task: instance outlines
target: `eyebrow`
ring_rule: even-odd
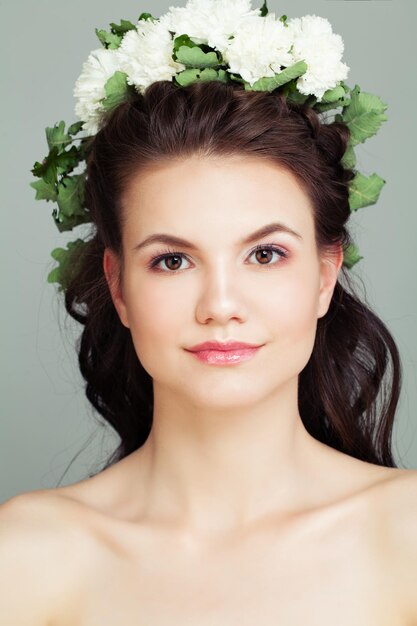
[[[156,233],[151,235],[135,246],[132,250],[136,252],[154,243],[163,243],[192,250],[196,250],[197,246],[191,242],[179,237],[173,235],[161,233]],[[302,236],[300,234],[281,222],[273,222],[262,227],[252,233],[243,239],[239,244],[243,245],[252,243],[272,233],[278,232],[282,232],[290,234],[302,240]]]

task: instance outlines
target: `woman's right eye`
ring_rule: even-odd
[[[157,256],[152,259],[148,265],[148,268],[156,271],[163,272],[169,272],[173,273],[179,270],[181,263],[182,259],[186,258],[184,254],[174,252],[169,254],[162,254]],[[166,265],[167,271],[157,267],[163,261],[169,261],[168,265]],[[171,259],[173,261],[171,264]],[[168,266],[171,265],[171,267]]]

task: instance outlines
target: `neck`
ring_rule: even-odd
[[[297,380],[252,406],[224,407],[191,406],[184,398],[154,386],[154,418],[151,432],[146,442],[136,453],[142,479],[141,515],[147,519],[168,521],[197,532],[216,532],[236,530],[274,514],[288,514],[303,506],[311,494],[312,486],[319,483],[318,472],[330,448],[310,437],[303,424],[297,408]]]

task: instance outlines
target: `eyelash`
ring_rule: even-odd
[[[179,269],[173,270],[168,269],[164,270],[156,267],[159,263],[165,259],[173,256],[177,256],[183,258],[187,256],[182,253],[178,252],[174,250],[169,249],[164,253],[160,253],[156,256],[151,259],[147,265],[147,268],[151,270],[163,273],[169,273],[174,274],[183,270]],[[250,252],[249,256],[250,256],[259,250],[269,250],[277,253],[283,260],[279,262],[280,264],[284,262],[284,260],[288,258],[288,254],[282,249],[274,245],[270,244],[259,244]],[[274,264],[268,264],[270,263],[264,265],[267,267]],[[262,267],[263,263],[258,265]]]

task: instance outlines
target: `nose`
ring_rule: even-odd
[[[215,322],[221,325],[225,325],[230,319],[234,319],[241,323],[247,320],[247,313],[244,294],[243,285],[240,285],[237,274],[231,270],[226,269],[224,264],[218,263],[215,268],[207,271],[205,278],[201,286],[201,290],[196,307],[196,318],[199,323],[204,324],[211,322]]]

